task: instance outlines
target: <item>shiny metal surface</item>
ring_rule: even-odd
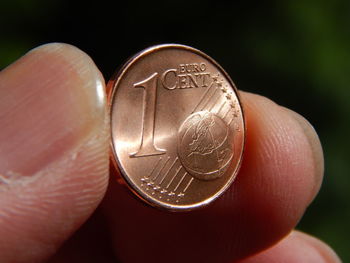
[[[170,44],[151,47],[139,53],[127,62],[117,75],[108,82],[112,140],[112,158],[126,184],[142,199],[151,205],[175,211],[189,210],[206,205],[219,196],[234,180],[240,165],[244,146],[245,128],[243,112],[234,84],[224,70],[212,59],[200,51],[186,46]]]

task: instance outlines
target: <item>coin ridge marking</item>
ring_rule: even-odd
[[[176,157],[173,162],[171,166],[169,168],[166,173],[163,177],[161,181],[160,180],[159,185],[162,185],[163,181],[164,181],[168,174],[175,164],[177,162],[178,158],[179,157]]]
[[[225,100],[220,107],[216,113],[219,117],[220,115],[221,110],[224,108],[224,107],[226,103],[226,100]]]
[[[205,93],[204,93],[199,101],[191,113],[191,114],[197,111],[197,109],[202,102],[209,92],[211,88],[211,84],[207,89]]]
[[[155,170],[159,163],[161,162],[162,158],[161,156],[157,161],[155,165],[153,167],[151,171],[148,175],[141,178],[141,180],[142,182],[146,181],[147,183],[147,181]]]
[[[177,169],[174,175],[167,185],[166,188],[167,189],[169,189],[169,187],[172,183],[175,178],[178,174],[181,169],[183,168],[181,164]]]
[[[211,88],[214,90],[210,96],[206,99],[207,101],[206,102],[203,106],[200,111],[203,111],[206,107],[208,103],[209,103],[211,99],[216,93],[218,89],[216,88]]]
[[[193,181],[194,179],[194,177],[192,177],[182,192],[185,193],[186,192]]]
[[[175,188],[174,191],[177,191],[178,188],[181,184],[188,173],[185,171],[184,175],[182,176]]]
[[[165,162],[162,167],[157,174],[153,179],[155,182],[158,178],[158,177],[163,169],[164,169],[167,164],[171,158],[169,155],[167,159]]]
[[[219,97],[218,95],[216,99],[210,108],[209,107],[209,111],[212,111],[213,109],[217,104],[220,99],[222,99],[220,95],[219,93]]]

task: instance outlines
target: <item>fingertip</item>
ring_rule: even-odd
[[[257,208],[257,204],[260,204],[261,210],[265,212],[268,220],[269,215],[274,215],[274,225],[279,225],[288,233],[296,224],[306,208],[310,201],[315,195],[314,190],[316,183],[314,176],[317,168],[313,162],[314,156],[308,139],[298,121],[274,102],[263,96],[242,92],[243,102],[245,106],[245,110],[247,126],[247,142],[241,170],[238,176],[238,181],[235,190],[239,192],[244,199],[252,201],[251,207]]]
[[[32,262],[41,260],[51,253],[78,227],[85,221],[98,205],[104,194],[108,183],[109,159],[109,130],[104,81],[102,75],[89,56],[75,47],[65,44],[55,43],[41,46],[29,52],[0,73],[0,123],[2,127],[0,131],[0,206],[1,213],[0,224],[0,248],[1,260],[12,262]]]
[[[227,211],[234,209],[240,215],[237,219],[246,240],[254,240],[255,247],[241,242],[242,246],[247,248],[247,254],[275,243],[292,230],[299,221],[310,202],[316,195],[319,187],[318,170],[310,140],[297,120],[273,101],[265,97],[245,92],[240,92],[245,111],[247,131],[246,146],[241,169],[236,180],[220,200],[216,203],[216,207],[220,206]]]
[[[295,119],[300,126],[309,144],[309,148],[311,149],[311,156],[310,160],[313,165],[313,169],[314,173],[310,175],[314,177],[314,184],[313,188],[311,192],[310,199],[309,203],[311,203],[319,191],[323,180],[324,170],[324,159],[322,147],[319,137],[316,131],[309,121],[299,114],[285,107],[280,107],[285,111],[291,116]]]
[[[340,259],[334,251],[327,245],[323,242],[311,236],[301,232],[297,231],[293,231],[281,241],[272,247],[268,249],[246,259],[240,261],[240,263],[277,263],[281,262],[288,263],[341,263]]]
[[[309,167],[310,172],[308,176],[314,178],[312,190],[310,192],[309,204],[310,204],[317,194],[322,184],[324,172],[324,159],[322,147],[318,134],[310,122],[301,115],[294,111],[285,107],[279,105],[268,98],[255,94],[247,92],[241,92],[241,96],[243,99],[248,119],[250,120],[248,124],[249,128],[248,129],[251,133],[250,140],[259,140],[259,132],[255,132],[257,127],[257,129],[265,127],[260,123],[264,122],[273,128],[275,127],[283,129],[290,134],[281,134],[275,133],[276,136],[281,136],[280,140],[285,141],[281,143],[288,150],[288,141],[292,142],[292,136],[299,135],[297,136],[305,138],[302,140],[295,141],[295,143],[299,143],[300,155],[304,154],[311,167]],[[279,143],[278,138],[274,139]],[[293,134],[289,132],[294,130]]]
[[[33,174],[79,144],[105,126],[107,109],[103,77],[87,54],[68,44],[55,43],[41,46],[29,52],[20,59],[1,72],[0,95],[0,119],[2,126],[0,133],[0,140],[2,144],[0,151],[0,172],[6,177],[7,173],[28,175]],[[28,154],[32,158],[27,158]]]
[[[312,126],[305,118],[293,111],[280,106],[266,97],[261,96],[249,93],[243,92],[242,95],[246,108],[247,127],[248,133],[247,138],[248,144],[246,148],[245,164],[251,166],[250,160],[256,161],[260,164],[252,168],[248,168],[251,175],[254,170],[256,176],[261,171],[268,171],[270,174],[265,176],[267,187],[275,185],[284,185],[278,180],[285,180],[286,185],[279,191],[287,196],[299,194],[298,206],[307,206],[312,201],[319,191],[323,177],[324,163],[322,147],[317,134]]]
[[[328,263],[339,263],[343,262],[341,260],[334,250],[328,245],[319,239],[305,233],[298,231],[293,231],[293,234],[298,238],[306,243],[310,246],[315,248],[324,260]]]
[[[103,76],[94,63],[90,56],[80,49],[70,44],[55,42],[41,45],[29,51],[26,55],[34,55],[36,60],[47,61],[46,67],[55,67],[57,73],[55,77],[60,79],[60,74],[62,74],[62,80],[68,74],[71,79],[67,79],[72,82],[72,80],[85,82],[85,85],[77,85],[81,93],[86,95],[85,100],[87,102],[95,109],[96,114],[91,114],[101,120],[99,113],[106,110],[106,102],[105,81]],[[58,70],[61,66],[65,68],[65,74],[63,74]],[[57,65],[51,64],[53,60]]]

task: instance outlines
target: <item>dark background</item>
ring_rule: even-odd
[[[7,0],[0,2],[0,70],[30,49],[47,42],[65,42],[75,45],[90,55],[108,80],[116,68],[130,56],[144,48],[154,44],[174,42],[189,45],[199,49],[216,59],[226,70],[240,89],[261,94],[304,115],[314,126],[318,132],[324,148],[326,167],[324,184],[319,195],[307,211],[298,228],[320,238],[331,245],[345,262],[350,262],[350,209],[349,205],[350,195],[350,160],[349,156],[350,112],[349,100],[350,94],[350,0],[317,0],[251,1],[231,2],[186,0],[149,2],[145,1],[114,1],[113,5],[105,1],[83,2]]]

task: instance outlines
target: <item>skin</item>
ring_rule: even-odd
[[[323,176],[323,156],[320,142],[314,129],[303,117],[261,96],[240,91],[245,110],[247,125],[247,143],[241,169],[234,183],[223,196],[204,209],[185,213],[169,213],[148,207],[138,200],[123,186],[117,183],[115,169],[109,165],[109,132],[104,79],[91,59],[77,48],[64,44],[48,44],[31,51],[8,67],[0,72],[0,168],[0,262],[165,262],[272,262],[340,262],[339,258],[327,245],[312,237],[293,230],[307,208],[319,191]]]

